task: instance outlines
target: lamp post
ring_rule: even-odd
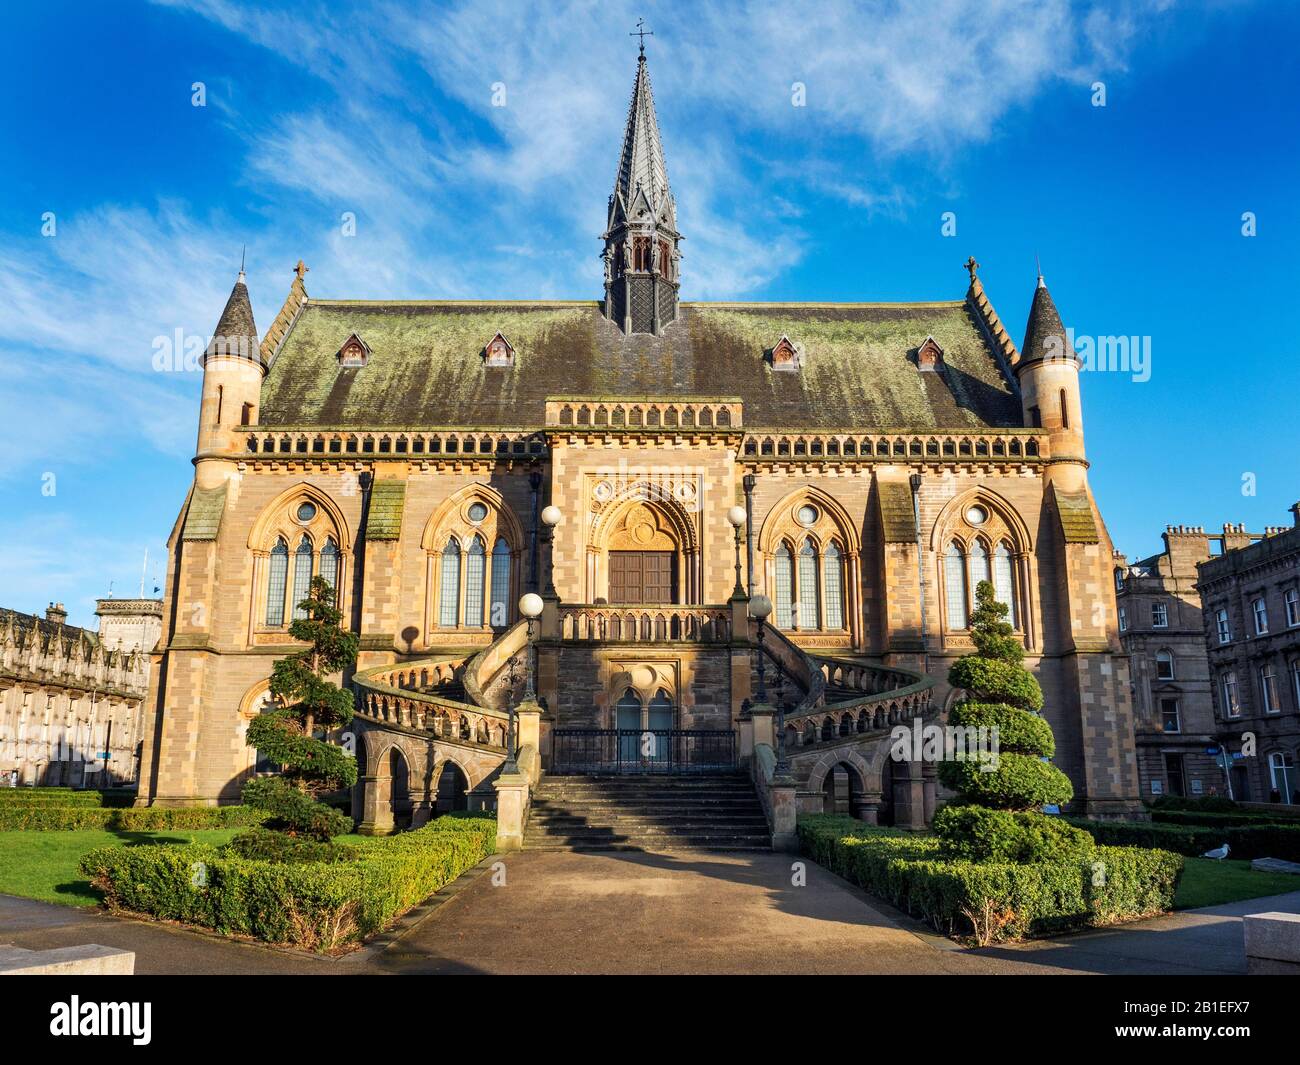
[[[733,598],[743,598],[747,592],[742,582],[741,567],[741,531],[747,520],[747,512],[744,507],[734,506],[727,511],[727,520],[732,525],[734,532],[735,554],[735,587],[733,591]]]
[[[543,528],[543,538],[547,546],[546,555],[546,580],[543,594],[548,598],[558,598],[553,578],[554,574],[553,555],[554,528],[562,521],[562,511],[552,503],[543,509],[540,516]]]
[[[747,589],[750,596],[754,594],[754,553],[753,530],[753,492],[756,485],[756,478],[753,473],[743,475],[742,484],[745,496],[747,559]]]
[[[772,603],[769,597],[761,594],[750,598],[749,613],[757,621],[757,659],[758,689],[756,694],[758,703],[766,703],[767,695],[765,684],[765,668],[763,642],[765,621],[770,616],[772,609]]]
[[[518,605],[519,613],[525,618],[527,625],[527,640],[525,648],[525,688],[523,702],[536,703],[534,679],[533,652],[534,621],[541,614],[544,605],[541,596],[530,591],[520,598]],[[518,771],[517,762],[517,749],[516,708],[513,696],[509,702],[507,757],[503,769],[503,773],[514,773]],[[513,678],[511,688],[513,694]]]

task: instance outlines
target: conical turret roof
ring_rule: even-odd
[[[1018,366],[1047,359],[1061,359],[1075,354],[1056,307],[1043,279],[1040,274],[1030,311]]]
[[[205,358],[214,355],[234,355],[250,358],[260,358],[258,336],[244,273],[241,269],[205,354]]]

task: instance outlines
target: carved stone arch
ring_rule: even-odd
[[[496,535],[504,535],[514,554],[523,551],[526,542],[519,521],[498,490],[483,482],[476,482],[465,486],[453,493],[436,508],[425,525],[421,541],[424,551],[438,552],[446,545],[446,534],[456,533],[458,542],[463,548],[469,541],[466,534],[478,529],[456,519],[463,509],[476,499],[483,502],[496,519],[489,530],[493,535],[484,537],[489,553],[495,544]]]
[[[305,527],[290,519],[288,512],[289,506],[299,500],[317,505],[326,519],[323,525],[333,524],[337,545],[341,553],[349,555],[352,549],[352,540],[345,516],[327,492],[317,486],[304,481],[282,492],[261,511],[251,528],[247,545],[251,550],[269,550],[277,535],[283,535],[293,549]]]
[[[801,542],[802,537],[796,537],[794,530],[809,532],[789,519],[790,511],[804,500],[820,508],[838,532],[841,549],[852,554],[860,553],[861,543],[859,527],[842,503],[820,488],[809,484],[789,492],[768,509],[759,530],[758,548],[766,554],[774,553],[780,536],[787,535],[794,542]],[[826,536],[814,536],[814,542],[820,548]]]
[[[592,521],[587,544],[589,548],[598,549],[604,546],[610,532],[629,509],[642,504],[663,517],[682,549],[692,551],[698,550],[698,532],[690,515],[680,501],[657,484],[644,478],[628,484],[604,506]]]
[[[873,774],[873,766],[864,759],[857,750],[839,750],[825,753],[811,769],[806,790],[818,792],[823,790],[826,776],[835,765],[844,764],[856,774],[860,793],[870,790],[878,790],[878,783],[876,787],[869,787],[868,783],[874,779],[878,782],[879,769]]]
[[[965,524],[963,516],[970,506],[978,504],[986,508],[990,516],[1000,520],[986,529],[977,529],[974,533],[985,532],[985,547],[991,551],[1003,537],[999,535],[999,527],[1006,530],[1013,552],[1030,553],[1035,547],[1030,529],[1014,505],[1002,495],[987,487],[979,486],[966,490],[948,501],[937,516],[930,530],[929,547],[932,552],[945,550],[948,543],[955,537],[967,546],[973,539]]]

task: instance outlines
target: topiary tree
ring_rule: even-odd
[[[249,722],[246,743],[283,768],[279,776],[254,779],[243,788],[243,802],[271,813],[270,827],[324,841],[349,830],[351,823],[349,817],[317,800],[322,793],[351,787],[357,780],[356,758],[343,749],[317,738],[315,732],[345,726],[353,717],[353,695],[327,678],[357,660],[358,638],[341,627],[342,614],[334,605],[334,592],[329,582],[318,576],[312,580],[307,598],[297,605],[304,616],[295,618],[289,628],[290,636],[307,644],[306,649],[276,661],[268,687],[277,705]]]
[[[1038,713],[1044,702],[1039,682],[1022,666],[1024,652],[1006,619],[1007,607],[996,601],[992,583],[982,580],[976,588],[976,606],[971,619],[971,635],[977,653],[959,659],[949,670],[948,683],[970,694],[949,713],[949,724],[965,727],[997,729],[997,759],[940,762],[937,773],[942,784],[957,793],[957,801],[935,815],[934,827],[950,855],[974,859],[1031,861],[1085,854],[1093,848],[1091,835],[1040,813],[1043,805],[1063,805],[1073,798],[1072,784],[1064,773],[1046,761],[1056,753],[1051,727]]]

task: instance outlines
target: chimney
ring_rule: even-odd
[[[1300,502],[1296,502],[1289,509],[1293,516],[1293,523],[1295,527],[1300,527]]]
[[[66,624],[68,613],[61,602],[57,603],[51,602],[47,607],[45,614],[45,619],[52,624],[62,625]]]

